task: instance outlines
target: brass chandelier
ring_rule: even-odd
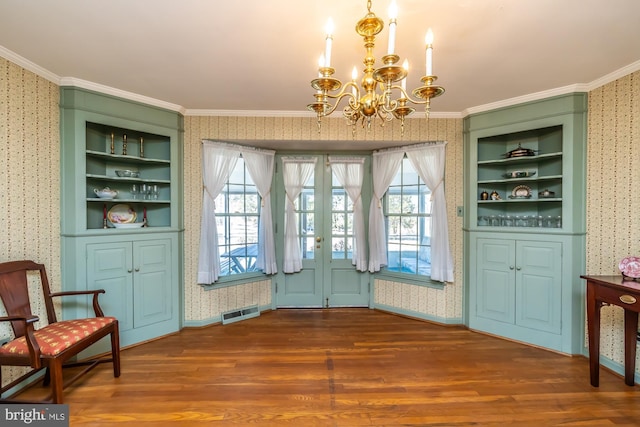
[[[382,57],[383,67],[374,68],[375,58],[373,54],[376,35],[382,31],[385,23],[371,11],[372,1],[367,0],[368,13],[356,24],[356,32],[363,37],[366,54],[363,61],[365,66],[360,86],[356,81],[358,76],[357,67],[353,69],[352,80],[343,85],[341,81],[333,76],[335,70],[331,66],[331,56],[333,24],[330,18],[327,25],[325,51],[319,62],[318,77],[310,82],[315,92],[315,101],[306,107],[317,114],[318,131],[320,131],[321,118],[334,112],[344,97],[349,100],[342,113],[355,132],[355,126],[360,120],[363,126],[370,128],[372,120],[380,117],[382,126],[395,118],[401,120],[401,129],[404,134],[404,118],[416,111],[408,103],[425,105],[425,118],[429,115],[431,98],[444,94],[444,88],[435,84],[437,76],[433,75],[432,57],[433,51],[433,34],[430,28],[425,38],[426,48],[426,75],[420,79],[423,85],[413,90],[412,94],[416,99],[411,99],[406,90],[406,79],[408,72],[408,65],[405,59],[403,66],[397,65],[400,58],[395,52],[395,42],[397,7],[393,0],[389,8],[389,38],[387,54]],[[393,91],[399,91],[399,98],[393,99]],[[333,106],[328,100],[335,100]]]

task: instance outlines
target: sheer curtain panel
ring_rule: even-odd
[[[203,141],[202,152],[203,161],[202,172],[204,188],[203,195],[200,242],[197,280],[199,284],[210,284],[216,281],[220,274],[220,268],[218,244],[218,236],[215,212],[215,199],[223,189],[240,155],[240,151],[236,148],[227,144],[210,141]]]
[[[374,152],[372,156],[373,194],[370,205],[369,220],[369,271],[372,273],[379,271],[381,267],[387,265],[387,241],[385,229],[385,221],[382,206],[382,199],[399,168],[404,156],[404,150],[395,150],[391,151],[384,151]]]
[[[352,262],[358,271],[367,271],[368,267],[365,249],[365,231],[363,205],[361,197],[362,187],[364,176],[364,158],[360,157],[341,157],[329,156],[329,163],[335,176],[338,181],[344,188],[353,205],[353,219],[354,241]]]
[[[445,151],[446,142],[437,142],[406,148],[406,155],[431,192],[432,205],[431,268],[431,280],[443,282],[450,282],[454,281],[453,262],[449,246],[448,225],[444,185]]]
[[[302,270],[302,262],[301,251],[298,232],[298,227],[295,209],[295,202],[309,178],[313,175],[317,159],[315,158],[282,157],[283,169],[283,177],[285,189],[285,221],[283,273],[294,273]]]
[[[261,206],[258,240],[258,254],[256,264],[257,268],[268,274],[273,274],[277,273],[277,267],[273,226],[273,220],[271,206],[271,187],[274,169],[275,159],[275,151],[260,150],[243,147],[241,152],[252,180],[253,180],[262,199]]]

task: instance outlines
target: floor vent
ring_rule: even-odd
[[[251,318],[258,317],[260,313],[258,306],[254,306],[222,313],[222,325],[227,324]]]

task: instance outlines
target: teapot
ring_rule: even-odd
[[[112,190],[108,187],[104,187],[106,188],[100,189],[94,188],[94,193],[100,198],[107,199],[111,199],[116,197],[118,193],[116,190]]]

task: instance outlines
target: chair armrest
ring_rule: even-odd
[[[49,296],[52,297],[66,296],[89,295],[93,295],[93,301],[92,301],[94,312],[96,317],[104,317],[104,314],[99,304],[98,299],[99,294],[105,293],[105,289],[97,289],[99,290],[76,291],[69,291],[50,293]]]
[[[24,335],[29,352],[30,363],[32,368],[37,369],[41,368],[42,364],[40,358],[41,353],[39,345],[34,335],[34,323],[38,321],[39,317],[31,314],[29,317],[21,316],[6,316],[0,317],[0,321],[21,321],[25,323],[25,331]]]
[[[0,321],[23,321],[28,324],[34,323],[38,321],[40,317],[33,315],[32,315],[28,317],[22,316],[10,316],[0,317]]]

